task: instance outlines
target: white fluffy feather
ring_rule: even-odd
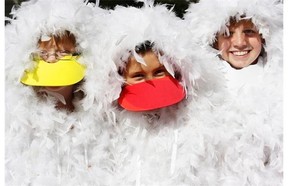
[[[223,62],[216,58],[214,51],[203,45],[195,45],[201,40],[208,44],[214,33],[226,22],[222,17],[212,25],[205,26],[205,15],[215,17],[212,12],[205,13],[204,5],[198,4],[192,19],[204,19],[203,25],[199,23],[193,27],[188,26],[189,19],[183,20],[176,17],[174,13],[163,5],[154,6],[152,1],[144,1],[144,6],[140,8],[118,6],[113,10],[106,11],[80,0],[40,0],[24,2],[19,9],[13,11],[14,18],[6,28],[6,148],[6,185],[166,185],[280,185],[282,173],[282,145],[281,106],[282,96],[279,91],[282,84],[276,81],[280,78],[282,46],[275,45],[282,39],[268,35],[267,51],[270,57],[262,75],[263,83],[250,83],[237,98],[228,92],[222,66]],[[61,31],[68,28],[75,35],[82,55],[80,62],[87,66],[85,81],[81,88],[85,93],[85,99],[76,102],[77,108],[75,112],[70,114],[54,109],[54,99],[40,100],[31,88],[22,85],[19,81],[24,69],[31,66],[29,54],[36,49],[36,44],[41,34],[47,34]],[[123,79],[118,73],[118,69],[129,56],[136,45],[147,40],[154,42],[155,46],[153,50],[165,53],[160,59],[173,75],[175,66],[182,74],[181,83],[187,88],[187,98],[179,104],[147,113],[130,112],[123,110],[115,103],[121,91]],[[259,15],[265,12],[264,19],[271,13],[263,11],[270,8],[259,8]],[[226,3],[214,6],[225,7]],[[279,28],[278,33],[283,33]]]
[[[186,13],[185,19],[191,34],[191,42],[195,42],[205,49],[207,53],[215,56],[211,62],[217,63],[224,73],[227,80],[227,90],[231,93],[226,104],[219,107],[219,115],[216,120],[223,125],[216,130],[224,130],[225,137],[220,138],[218,146],[220,148],[219,171],[222,178],[218,181],[220,185],[282,185],[282,162],[283,154],[282,127],[282,73],[283,61],[282,57],[283,15],[283,5],[280,1],[257,0],[248,1],[238,0],[229,1],[217,0],[201,0],[200,3],[191,4]],[[214,41],[216,33],[225,30],[230,17],[243,15],[241,14],[245,14],[247,18],[251,18],[253,22],[259,30],[265,40],[266,44],[264,47],[267,54],[267,58],[260,57],[258,63],[240,70],[234,69],[224,61],[219,60],[217,56],[217,51],[210,46]]]

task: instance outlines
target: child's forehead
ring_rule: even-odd
[[[60,35],[49,35],[51,36],[46,35],[42,35],[38,42],[38,46],[41,47],[55,47],[61,45],[74,46],[75,48],[76,44],[76,40],[74,35],[72,34],[64,34]]]
[[[155,52],[151,50],[148,50],[142,53],[137,54],[140,58],[144,59],[144,58],[152,60],[158,60],[156,61],[160,60],[158,58],[158,54]],[[135,56],[136,54],[132,55],[134,54],[130,54],[130,56],[129,56],[127,61],[129,62],[127,63],[133,63],[141,65],[141,64],[138,60],[137,62],[137,57]]]
[[[252,21],[251,19],[242,19],[237,21],[235,20],[231,20],[229,23],[228,28],[236,28],[241,26],[245,27],[256,28],[256,27]]]
[[[77,39],[76,38],[74,34],[67,30],[63,31],[58,31],[54,33],[43,33],[40,35],[39,42],[52,42],[53,40],[58,41],[66,41],[64,40],[71,41],[69,40],[73,41]]]
[[[163,64],[161,64],[157,56],[157,55],[152,52],[151,52],[147,54],[149,55],[142,56],[144,61],[145,61],[145,65],[141,63],[138,62],[134,56],[130,57],[127,64],[126,65],[126,70],[129,71],[133,71],[146,69],[157,68],[163,66]]]

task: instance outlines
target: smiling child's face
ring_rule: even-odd
[[[241,21],[233,23],[228,27],[229,31],[229,36],[224,34],[218,34],[217,39],[216,48],[221,52],[221,56],[224,60],[228,62],[235,68],[240,69],[248,66],[251,64],[257,63],[257,61],[262,49],[262,38],[254,24],[249,20],[241,20]]]

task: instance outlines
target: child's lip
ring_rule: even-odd
[[[242,56],[248,54],[249,51],[235,51],[231,53],[234,55],[237,56]]]
[[[248,49],[244,50],[240,50],[230,51],[230,53],[231,53],[235,56],[244,56],[248,54],[251,50],[252,49]]]

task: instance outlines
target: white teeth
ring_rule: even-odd
[[[248,53],[248,51],[236,51],[232,52],[233,54],[234,55],[238,56],[242,56]]]

